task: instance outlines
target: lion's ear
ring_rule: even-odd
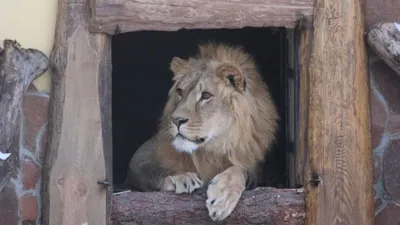
[[[224,64],[219,66],[218,65],[216,72],[219,77],[229,82],[234,88],[240,92],[241,92],[245,91],[246,87],[246,83],[245,78],[242,72],[238,67],[228,64]]]
[[[170,64],[170,70],[176,75],[183,72],[188,69],[189,65],[188,61],[180,58],[178,57],[173,57],[173,58]]]

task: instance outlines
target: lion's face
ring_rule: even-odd
[[[274,139],[277,126],[278,115],[269,92],[257,70],[253,59],[239,48],[235,48],[224,45],[210,45],[200,46],[199,56],[186,60],[176,57],[171,60],[170,68],[173,73],[174,84],[169,93],[169,99],[164,109],[161,126],[163,137],[166,133],[176,150],[190,153],[200,148],[205,151],[223,155],[229,154],[233,158],[238,157],[239,152],[246,152],[245,158],[262,158],[265,150]]]
[[[230,108],[227,101],[223,96],[225,85],[224,79],[234,79],[234,77],[227,78],[221,77],[224,69],[231,70],[229,75],[234,76],[239,72],[237,68],[217,61],[190,60],[186,61],[178,58],[174,58],[171,64],[176,66],[174,70],[176,82],[170,92],[170,103],[172,108],[168,131],[171,136],[174,147],[179,151],[192,152],[216,138],[227,130],[232,123],[233,118],[230,114]]]

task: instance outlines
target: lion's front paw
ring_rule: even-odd
[[[202,187],[203,186],[203,182],[200,177],[196,173],[188,172],[187,173],[171,176],[166,177],[163,184],[162,190],[171,191],[173,191],[178,194],[185,193],[190,193],[197,189]]]
[[[207,192],[207,196],[206,205],[209,212],[211,219],[215,221],[219,221],[223,220],[230,215],[236,206],[245,188],[242,175],[237,177],[230,171],[225,171],[214,178],[209,184]]]

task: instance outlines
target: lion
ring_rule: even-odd
[[[276,138],[279,117],[268,88],[261,76],[252,57],[244,51],[242,47],[223,44],[208,43],[199,45],[199,52],[193,57],[186,59],[174,57],[170,63],[174,83],[168,94],[168,99],[161,117],[157,133],[137,150],[131,159],[125,183],[138,191],[171,191],[177,193],[190,193],[208,183],[206,206],[212,220],[217,221],[223,220],[231,214],[249,183],[255,179],[260,164]]]

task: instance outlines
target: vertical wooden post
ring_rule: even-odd
[[[301,117],[308,123],[301,126],[306,128],[304,137],[305,145],[304,153],[299,157],[305,157],[305,173],[303,182],[306,189],[306,225],[315,225],[343,224],[350,225],[372,225],[374,220],[372,192],[372,167],[370,137],[369,82],[366,52],[363,34],[364,28],[363,10],[361,0],[342,0],[332,1],[316,0],[316,10],[314,16],[314,29],[303,35],[301,53],[301,87],[305,92],[301,92],[302,104]],[[309,35],[313,35],[310,45],[306,44]],[[306,58],[307,53],[312,53],[308,64]]]
[[[112,190],[96,182],[107,180],[111,182],[111,168],[106,166],[111,166],[111,114],[110,91],[111,73],[111,48],[110,38],[103,34],[91,34],[88,30],[88,24],[90,17],[89,0],[59,0],[58,7],[58,14],[54,47],[50,58],[53,71],[53,85],[50,112],[50,141],[46,158],[43,190],[44,202],[43,206],[44,224],[51,225],[85,225],[89,224],[106,225],[109,213],[107,209],[107,202]]]
[[[310,37],[312,30],[302,30],[300,34],[300,45],[298,51],[298,59],[300,70],[299,72],[300,74],[299,80],[300,84],[299,97],[300,102],[299,105],[299,118],[298,139],[296,157],[296,180],[297,184],[305,185],[304,177],[305,175],[305,168],[307,161],[308,156],[307,145],[307,137],[308,123],[309,115],[308,117],[309,107],[309,94],[308,71],[310,59],[310,46],[310,42],[312,37]]]

